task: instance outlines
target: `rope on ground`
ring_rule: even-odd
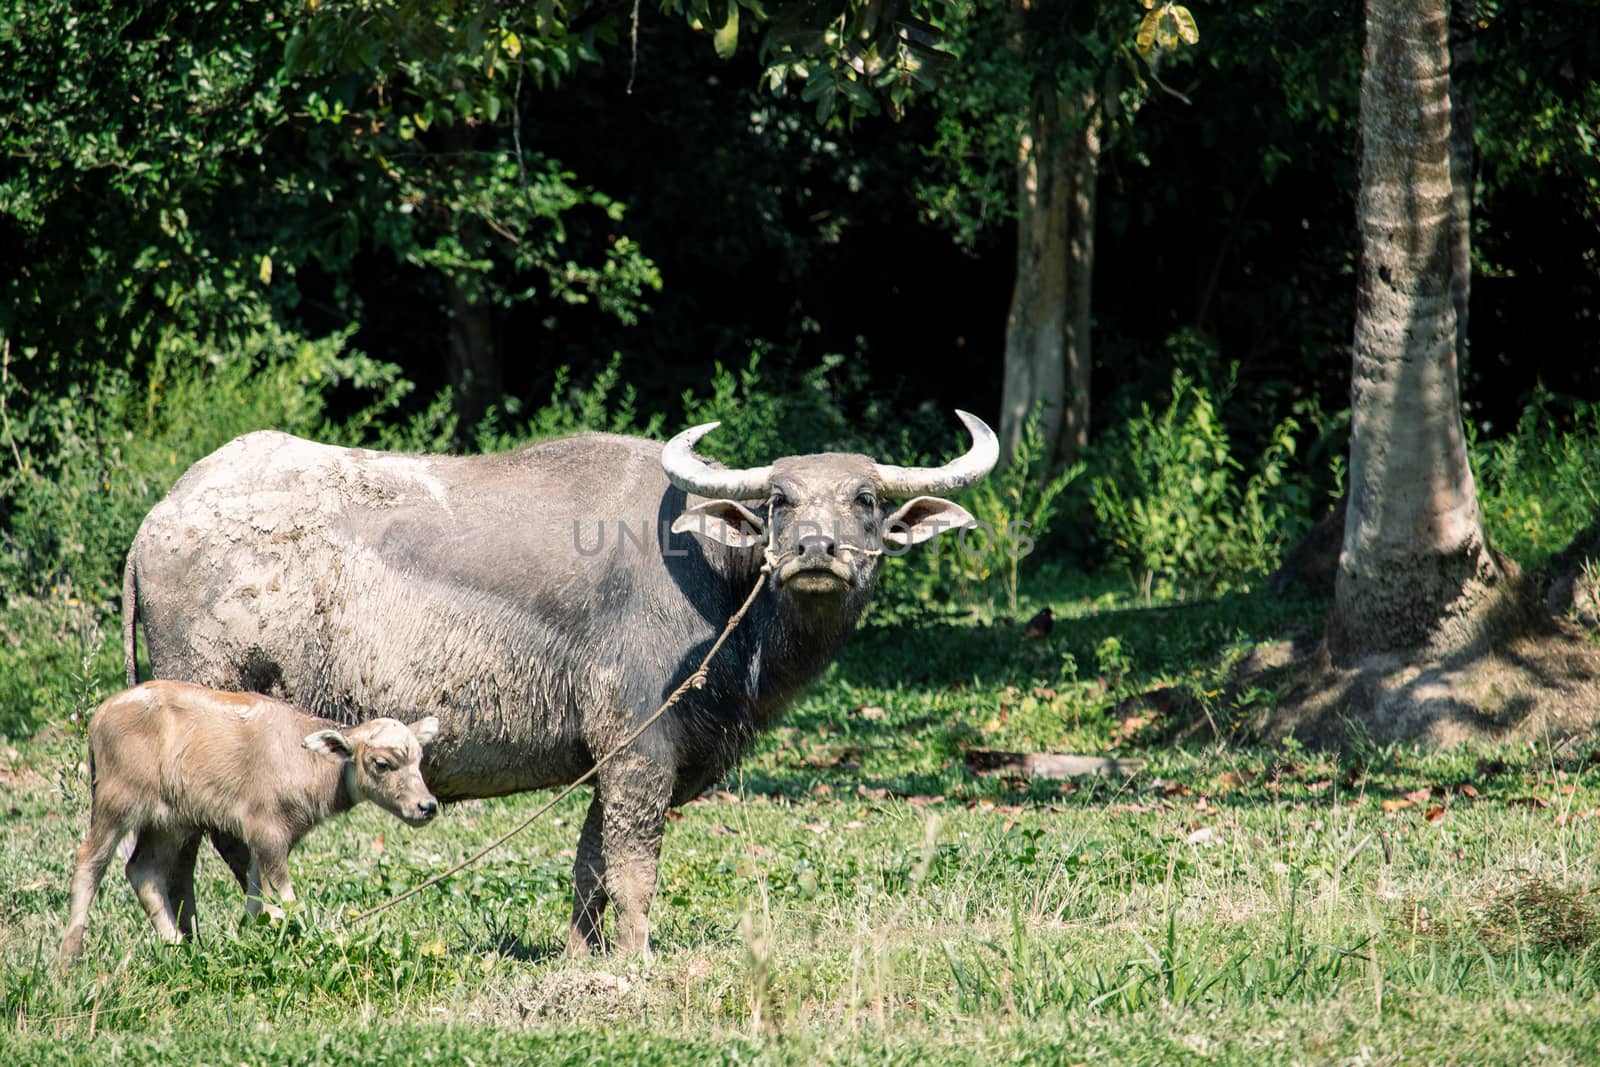
[[[656,722],[691,689],[703,688],[710,662],[742,620],[753,603],[773,568],[774,560],[769,551],[766,562],[746,599],[732,616],[695,671],[669,695],[661,706],[627,735],[614,749],[599,760],[586,772],[516,826],[501,835],[475,853],[443,872],[379,904],[348,918],[346,922],[350,924],[361,922],[422,892],[476,862],[524,830],[595,776],[604,765],[622,752]]]

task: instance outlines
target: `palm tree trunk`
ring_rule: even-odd
[[[1458,245],[1451,173],[1451,116],[1445,0],[1367,0],[1361,107],[1362,165],[1358,223],[1362,239],[1353,363],[1350,498],[1328,634],[1329,653],[1336,664],[1347,665],[1373,654],[1401,650],[1439,656],[1477,645],[1488,635],[1488,607],[1503,576],[1486,542],[1467,454],[1460,408],[1456,315],[1451,286]]]

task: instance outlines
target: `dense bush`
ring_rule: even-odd
[[[1600,516],[1600,404],[1566,400],[1541,390],[1529,404],[1511,432],[1495,440],[1473,440],[1470,448],[1481,510],[1490,543],[1523,565],[1534,568],[1567,545],[1576,534]]]
[[[123,559],[142,516],[191,463],[239,434],[267,427],[355,444],[410,388],[393,367],[346,350],[342,334],[309,341],[262,321],[229,350],[213,351],[186,334],[169,332],[154,345],[156,356],[149,376],[137,378],[119,366],[102,366],[91,380],[71,383],[61,394],[23,406],[9,394],[6,450],[16,467],[0,484],[0,586],[6,593],[0,621],[0,733],[11,733],[36,714],[59,712],[44,703],[63,671],[84,676],[84,693],[115,685],[121,662],[118,642],[100,648],[118,611]],[[352,415],[329,417],[329,397],[350,388],[365,398]]]
[[[1249,474],[1237,457],[1221,415],[1232,390],[1232,378],[1213,388],[1197,381],[1182,370],[1174,370],[1168,403],[1158,410],[1145,403],[1134,416],[1105,436],[1095,449],[1098,469],[1091,483],[1090,503],[1110,553],[1148,594],[1156,582],[1198,592],[1213,592],[1236,586],[1275,567],[1282,550],[1306,525],[1309,497],[1305,475],[1294,467],[1298,422],[1293,416],[1278,422]]]

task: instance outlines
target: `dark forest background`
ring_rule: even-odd
[[[954,406],[996,419],[1017,258],[1016,172],[1023,107],[1041,92],[1095,94],[1102,124],[1094,226],[1090,450],[1069,467],[1036,440],[974,506],[983,517],[1051,528],[1028,567],[1109,568],[1145,588],[1206,591],[1254,582],[1341,491],[1354,310],[1361,5],[1353,0],[1222,0],[1194,5],[1196,44],[1145,50],[1140,26],[1175,7],[1129,3],[844,5],[845,36],[827,36],[829,6],[678,3],[638,11],[611,5],[45,3],[0,14],[0,566],[13,688],[53,656],[91,660],[114,609],[122,556],[140,517],[189,463],[237,433],[269,425],[325,439],[399,448],[492,449],[586,426],[660,434],[715,416],[727,459],[847,446],[899,461],[958,448]],[[1583,0],[1479,4],[1470,348],[1462,383],[1494,543],[1535,564],[1593,516],[1595,401],[1600,400],[1600,88],[1600,16]],[[1017,569],[935,560],[899,586],[914,601],[960,592],[1016,599]]]

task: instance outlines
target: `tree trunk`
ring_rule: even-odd
[[[1094,94],[1086,91],[1072,117],[1070,136],[1075,140],[1073,182],[1069,216],[1067,276],[1069,281],[1067,331],[1064,352],[1067,390],[1066,403],[1057,454],[1063,464],[1072,464],[1088,445],[1091,410],[1092,328],[1092,270],[1094,261],[1097,182],[1101,143]]]
[[[446,277],[449,311],[448,346],[449,350],[448,373],[454,408],[464,432],[470,432],[491,406],[503,398],[503,367],[495,341],[490,306],[482,300],[476,300],[457,277]]]
[[[1063,413],[1067,327],[1068,212],[1072,189],[1073,162],[1059,98],[1052,89],[1036,94],[1020,141],[1017,174],[1017,249],[1014,288],[1007,320],[1000,438],[1003,458],[1014,455],[1021,441],[1024,424],[1036,407],[1042,408],[1040,426],[1048,456],[1054,453]]]
[[[1435,657],[1477,646],[1488,635],[1490,608],[1502,575],[1484,537],[1461,421],[1452,280],[1457,238],[1452,226],[1451,133],[1445,0],[1367,0],[1361,107],[1362,165],[1358,223],[1362,239],[1353,363],[1350,497],[1328,634],[1329,655],[1341,666],[1380,652],[1409,651]]]
[[[1072,462],[1087,443],[1090,413],[1091,331],[1091,285],[1094,250],[1095,197],[1101,139],[1093,92],[1063,98],[1051,88],[1036,95],[1019,147],[1017,182],[1017,247],[1016,274],[1007,325],[1000,437],[1003,455],[1009,458],[1019,446],[1025,421],[1037,406],[1041,411],[1040,428],[1045,458]]]

